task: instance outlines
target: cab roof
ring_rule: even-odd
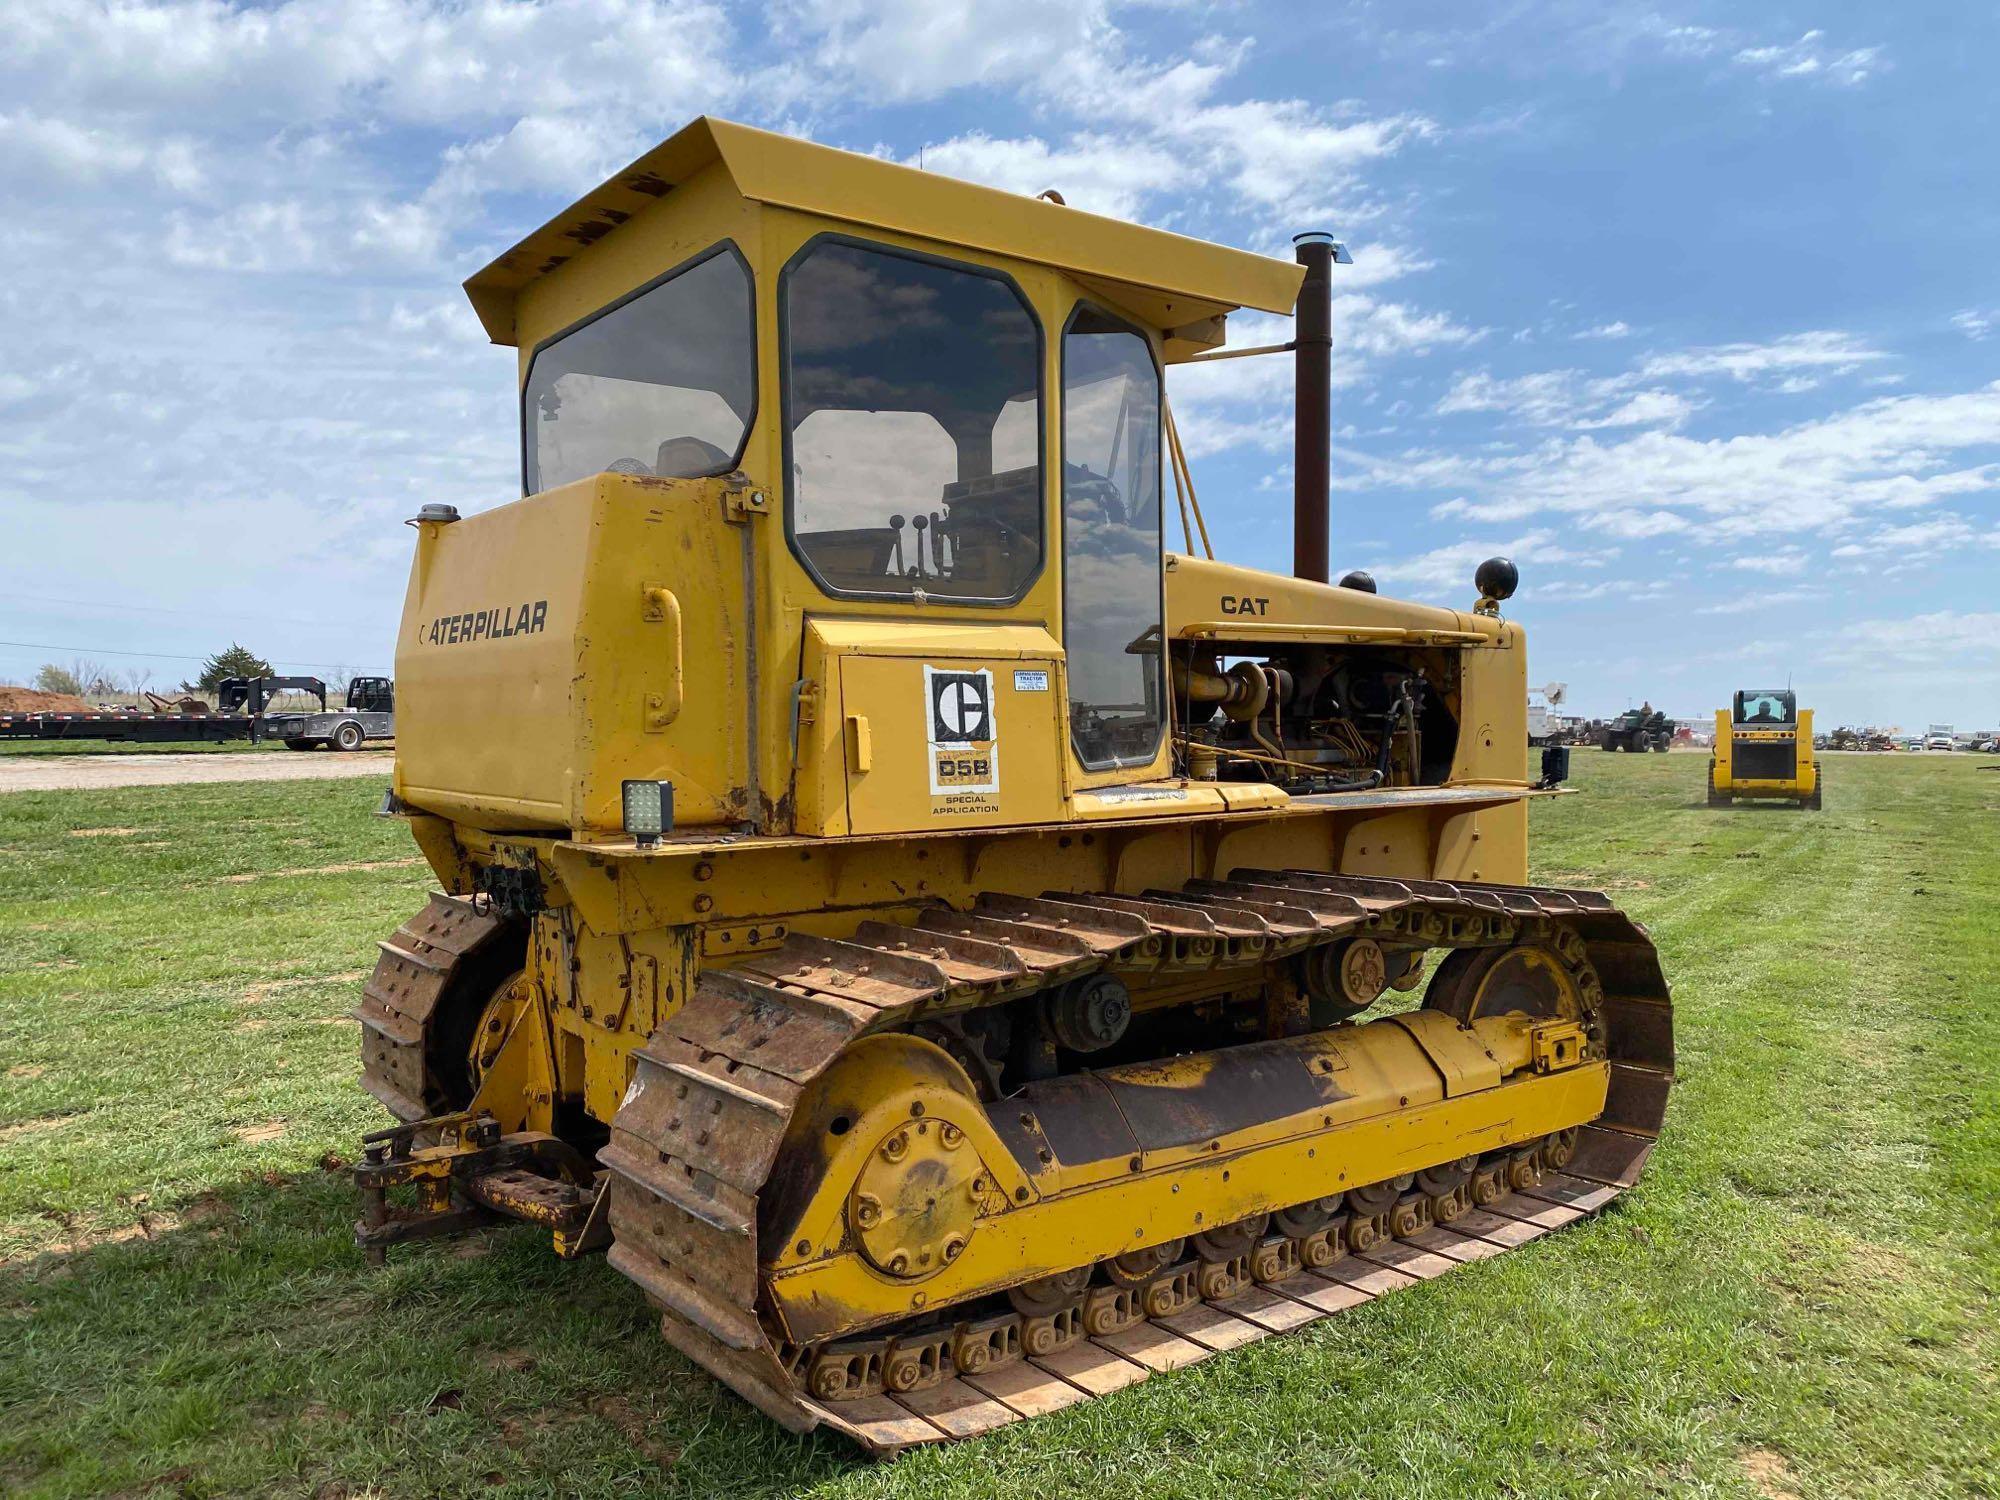
[[[1294,264],[706,116],[699,118],[594,189],[466,281],[465,290],[493,342],[516,344],[515,305],[522,290],[606,236],[712,164],[720,163],[743,198],[851,224],[878,228],[1045,265],[1066,272],[1168,332],[1169,356],[1221,343],[1223,316],[1242,307],[1283,314],[1292,310],[1303,271]]]

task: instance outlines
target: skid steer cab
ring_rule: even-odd
[[[1096,1361],[1127,1370],[1177,1317],[1239,1342],[1366,1297],[1388,1265],[1455,1265],[1601,1206],[1637,1176],[1659,1128],[1672,1056],[1667,992],[1650,944],[1602,895],[1526,887],[1527,770],[1526,639],[1501,610],[1520,580],[1504,558],[1482,564],[1458,607],[1388,598],[1362,572],[1327,581],[1330,305],[1339,245],[1306,233],[1285,262],[701,119],[600,186],[466,283],[490,337],[518,350],[521,495],[476,514],[423,507],[398,647],[394,795],[439,889],[383,946],[362,1001],[364,1084],[394,1117],[358,1168],[365,1249],[506,1220],[540,1225],[564,1254],[599,1246],[661,1313],[664,1336],[787,1427],[830,1423],[877,1452],[968,1433],[1085,1395]],[[1166,393],[1169,366],[1257,352],[1290,355],[1299,402],[1294,572],[1265,573],[1215,558]],[[1241,308],[1297,316],[1295,339],[1266,351],[1225,349],[1227,320]]]
[[[1815,754],[1811,710],[1799,710],[1794,692],[1790,688],[1736,691],[1730,708],[1717,710],[1715,739],[1709,768],[1708,805],[1728,806],[1737,798],[1786,800],[1811,811],[1823,807],[1820,763]]]

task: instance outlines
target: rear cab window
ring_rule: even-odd
[[[523,492],[533,494],[602,472],[689,479],[730,472],[738,464],[756,411],[755,334],[750,270],[733,243],[723,242],[537,348],[522,391]]]

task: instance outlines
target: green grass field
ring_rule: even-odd
[[[2000,774],[1973,757],[1829,756],[1826,811],[1701,806],[1703,757],[1576,754],[1580,794],[1535,809],[1535,880],[1607,888],[1652,929],[1675,987],[1681,1081],[1645,1182],[1601,1218],[1310,1327],[984,1440],[873,1466],[834,1437],[789,1438],[665,1348],[639,1294],[599,1260],[565,1266],[527,1229],[405,1253],[369,1274],[348,1239],[354,1204],[337,1162],[381,1116],[354,1086],[356,1027],[346,1019],[375,941],[421,903],[425,877],[400,826],[368,817],[380,788],[362,780],[0,796],[0,1494],[385,1495],[1263,1496],[1994,1495],[2000,1477]]]

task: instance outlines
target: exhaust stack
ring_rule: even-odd
[[[1296,303],[1294,335],[1296,400],[1295,437],[1294,575],[1323,584],[1329,580],[1330,506],[1330,437],[1331,265],[1352,263],[1343,245],[1321,231],[1294,236],[1295,258],[1306,270]]]

